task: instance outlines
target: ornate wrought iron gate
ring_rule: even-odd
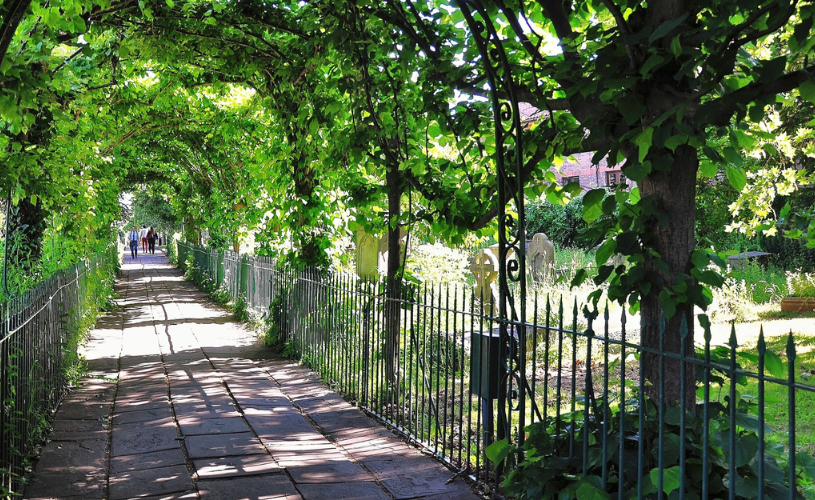
[[[524,189],[523,172],[524,163],[523,132],[518,100],[513,83],[512,71],[501,39],[487,10],[480,0],[457,0],[456,4],[461,10],[478,47],[488,79],[494,115],[496,152],[495,159],[498,175],[499,269],[499,311],[500,343],[499,354],[502,370],[498,400],[498,424],[495,437],[522,444],[526,413],[524,392],[530,390],[526,380],[526,338],[527,332],[526,289]],[[511,434],[512,428],[519,430],[517,437]],[[517,425],[512,425],[513,415],[517,415]],[[498,98],[498,92],[506,95],[508,99]]]

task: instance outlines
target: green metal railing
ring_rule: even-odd
[[[65,389],[66,377],[65,367],[71,332],[75,332],[88,311],[87,307],[98,302],[100,276],[110,272],[110,265],[118,259],[117,246],[112,245],[103,254],[55,274],[33,290],[0,303],[0,433],[2,437],[0,441],[0,490],[6,494],[19,490],[19,480],[25,472],[25,463],[44,430],[41,424],[56,408]]]
[[[734,329],[725,345],[713,345],[711,326],[704,328],[694,353],[669,353],[639,344],[639,329],[622,310],[616,323],[608,308],[599,315],[534,295],[526,306],[532,319],[524,329],[515,328],[509,357],[522,365],[510,371],[497,362],[505,358],[497,341],[498,319],[483,313],[472,288],[429,285],[403,291],[399,301],[398,355],[391,361],[384,356],[388,326],[388,294],[383,283],[368,283],[350,275],[275,269],[270,261],[179,244],[179,252],[211,267],[201,270],[220,281],[235,298],[239,292],[250,298],[253,310],[268,314],[280,337],[303,363],[316,370],[334,390],[455,467],[493,486],[512,469],[518,482],[535,482],[536,466],[557,474],[546,487],[564,490],[586,482],[616,498],[804,498],[813,494],[815,430],[799,423],[799,401],[815,404],[815,387],[796,379],[796,340],[792,335],[767,339],[762,332],[753,346],[738,346]],[[494,424],[504,410],[496,402],[502,390],[513,409],[504,415],[512,431],[503,437]],[[665,381],[679,380],[681,394],[692,394],[671,405]],[[655,385],[645,379],[643,361],[658,363],[659,380]],[[507,443],[519,444],[525,436],[524,450],[491,443],[504,437]],[[696,387],[686,387],[687,373],[696,373]],[[268,279],[268,287],[258,294],[254,291]],[[808,445],[796,445],[803,434]],[[679,335],[691,334],[686,326]]]

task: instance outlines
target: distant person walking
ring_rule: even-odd
[[[155,245],[156,239],[157,237],[156,232],[152,226],[151,226],[148,233],[148,241],[149,251],[151,254],[155,254]]]
[[[133,259],[137,259],[137,253],[140,235],[135,224],[129,234],[128,239],[131,251],[131,255]]]
[[[147,238],[148,230],[145,224],[143,226],[140,232],[140,237],[142,244],[143,252],[145,253],[147,252],[148,242]]]

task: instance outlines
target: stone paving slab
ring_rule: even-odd
[[[161,495],[169,493],[188,492],[194,491],[194,485],[185,465],[178,465],[169,467],[130,471],[110,476],[109,483],[109,499],[114,500],[132,498],[135,490],[141,495]]]
[[[80,474],[68,472],[52,472],[38,473],[37,481],[27,486],[25,498],[32,499],[74,498],[81,499],[102,499],[105,494],[105,475],[103,469],[98,469],[98,472],[91,474]]]
[[[178,423],[184,435],[189,436],[217,434],[231,434],[251,431],[245,420],[239,416],[226,416],[215,419],[204,419],[194,416],[189,415],[178,418]]]
[[[185,442],[189,456],[194,459],[199,458],[208,458],[254,454],[264,454],[265,450],[253,433],[248,432],[233,434],[226,434],[204,435],[186,436]]]
[[[138,454],[171,449],[179,447],[178,434],[175,427],[153,427],[147,423],[143,424],[130,424],[127,429],[116,429],[112,432],[111,449],[111,456],[118,456]]]
[[[198,485],[198,490],[201,497],[214,500],[244,500],[248,499],[267,500],[301,500],[302,498],[286,475],[282,474],[269,475],[250,477],[241,477],[219,480],[199,480]]]
[[[107,426],[107,422],[102,420],[74,420],[62,419],[54,422],[52,429],[51,441],[65,441],[74,442],[94,440],[106,441],[108,432]]]
[[[200,459],[193,462],[198,478],[214,478],[235,477],[260,474],[279,473],[283,471],[275,460],[268,455],[264,454],[256,454],[254,455],[248,455],[229,457],[206,459]]]
[[[306,500],[357,500],[361,499],[372,500],[390,500],[390,497],[385,493],[374,482],[360,482],[356,483],[320,484],[305,484],[298,487]]]
[[[415,497],[418,490],[425,495],[452,495],[461,493],[460,484],[445,484],[449,477],[449,471],[438,464],[432,462],[423,457],[416,456],[411,458],[398,457],[387,460],[371,461],[365,462],[365,467],[374,474],[374,475],[396,499],[407,499]]]
[[[50,446],[46,446],[40,456],[38,463],[38,470],[45,472],[71,472],[94,473],[104,468],[106,440],[81,440],[73,442],[67,442],[53,441]]]
[[[370,474],[358,464],[347,460],[316,460],[312,462],[294,456],[291,461],[280,458],[280,464],[285,467],[295,483],[314,483],[318,484],[331,483],[356,483],[372,479]]]
[[[172,418],[172,413],[169,404],[167,407],[154,409],[115,413],[112,418],[114,425],[119,425],[146,422],[153,422],[160,421],[167,418]]]
[[[230,313],[213,305],[159,255],[141,256],[134,262],[128,254],[115,290],[119,293],[118,309],[100,319],[84,352],[94,375],[65,397],[53,420],[54,435],[44,448],[24,498],[71,498],[116,500],[126,498],[171,499],[210,498],[214,500],[263,499],[331,500],[424,499],[474,500],[479,498],[461,479],[446,484],[455,475],[434,460],[424,456],[323,386],[315,372],[274,356],[242,325],[234,322]]]
[[[124,472],[142,470],[181,465],[186,465],[186,459],[181,447],[171,449],[132,455],[123,455],[110,458],[110,475],[120,474]]]

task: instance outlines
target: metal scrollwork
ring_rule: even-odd
[[[517,426],[524,428],[527,385],[525,375],[526,299],[525,232],[525,220],[523,194],[523,131],[518,101],[512,79],[512,69],[505,52],[502,39],[481,0],[455,0],[462,12],[481,55],[491,91],[491,97],[494,114],[498,197],[499,249],[499,319],[502,348],[500,354],[504,371],[500,382],[505,390],[499,391],[497,438],[513,438],[510,427],[513,413],[517,413]],[[517,437],[522,443],[522,432]],[[503,100],[498,95],[508,96]]]

